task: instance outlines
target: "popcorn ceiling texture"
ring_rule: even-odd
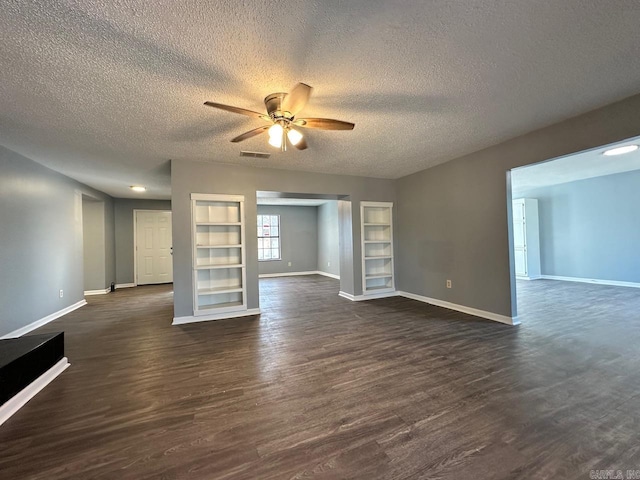
[[[127,186],[138,182],[149,186],[149,198],[170,197],[169,158],[392,178],[403,176],[638,93],[640,82],[640,1],[565,0],[299,1],[104,0],[0,1],[0,144],[113,196],[133,196]],[[298,80],[312,85],[316,90],[303,115],[336,118],[357,123],[354,132],[306,131],[310,150],[279,153],[267,145],[267,136],[255,137],[239,145],[228,142],[236,135],[260,125],[260,121],[205,107],[202,102],[210,100],[262,111],[262,99],[269,93],[289,90]],[[269,160],[239,158],[240,149],[273,152]]]

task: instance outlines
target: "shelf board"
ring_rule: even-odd
[[[381,274],[373,274],[365,275],[365,279],[367,280],[371,279],[386,278],[391,278],[393,275],[390,273],[385,273]]]
[[[197,290],[198,295],[212,295],[219,294],[236,293],[243,292],[243,288],[240,286],[228,286],[226,287],[209,288],[201,289]]]
[[[197,227],[198,226],[240,226],[243,224],[240,222],[196,222]]]
[[[241,268],[245,266],[244,264],[227,264],[221,265],[217,264],[219,265],[198,265],[196,266],[196,270],[218,269],[223,269],[228,268],[226,269],[237,268]]]
[[[364,240],[365,245],[366,244],[377,243],[391,243],[391,240]]]
[[[203,249],[215,249],[234,248],[241,248],[244,246],[241,244],[227,244],[225,245],[196,245],[196,248]]]
[[[393,257],[390,255],[384,255],[382,256],[371,256],[365,257],[364,256],[365,260],[384,259],[390,259]]]
[[[202,305],[198,305],[198,310],[202,311],[203,310],[214,310],[233,307],[239,307],[243,306],[243,302],[242,301],[239,301],[235,302],[230,302],[215,304]]]
[[[378,286],[373,286],[365,288],[365,295],[366,293],[366,292],[384,290],[392,290],[392,287],[385,285],[382,285]]]
[[[377,226],[388,227],[391,225],[388,223],[364,223],[364,226]]]

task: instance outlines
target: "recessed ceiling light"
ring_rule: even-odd
[[[606,150],[603,154],[603,155],[608,156],[613,156],[620,155],[632,152],[638,149],[640,147],[637,145],[627,145],[625,146],[617,147],[612,149]]]
[[[145,192],[146,190],[147,189],[143,186],[131,185],[133,186],[130,186],[131,189],[136,192]]]

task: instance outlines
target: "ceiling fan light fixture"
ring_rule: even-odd
[[[287,150],[288,145],[295,146],[297,150],[306,150],[308,146],[305,136],[299,131],[292,128],[293,126],[308,129],[337,130],[353,130],[355,124],[348,122],[326,118],[296,118],[306,105],[313,89],[308,84],[299,83],[288,93],[274,93],[267,96],[264,100],[267,114],[214,102],[206,101],[204,105],[230,112],[264,120],[267,124],[248,131],[231,139],[232,143],[238,143],[266,132],[269,134],[269,144],[283,152]]]
[[[283,127],[278,123],[273,124],[268,130],[268,135],[269,133],[270,138],[276,138],[276,137],[281,139],[283,132]]]
[[[270,137],[268,143],[274,147],[277,148],[281,148],[282,146],[283,135],[270,135]]]
[[[287,133],[287,136],[290,143],[294,146],[298,144],[303,137],[303,135],[299,132],[298,131],[293,129],[289,129]]]

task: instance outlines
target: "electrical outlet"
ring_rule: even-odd
[[[288,266],[291,267],[292,266],[292,262],[288,262]]]
[[[63,289],[59,290],[59,297],[62,298],[63,298],[64,294],[63,290],[61,290]]]
[[[452,281],[450,280],[446,280],[446,288],[451,289],[452,287]]]
[[[327,266],[330,267],[331,265],[331,263],[329,262],[327,262]]]

